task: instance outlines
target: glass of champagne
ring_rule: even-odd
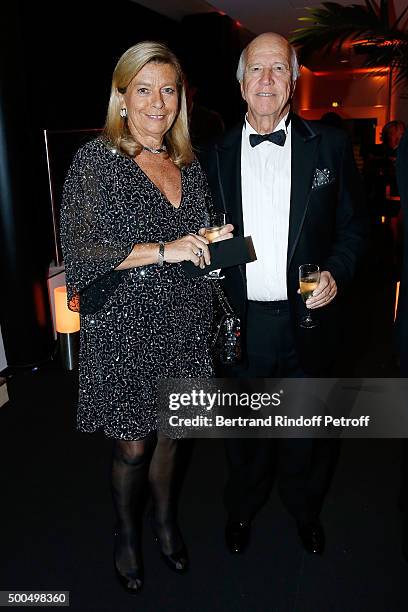
[[[318,286],[320,279],[320,270],[318,265],[314,264],[304,264],[299,267],[299,282],[301,297],[306,304],[307,299],[312,296],[313,292]],[[310,309],[308,309],[308,313],[300,322],[300,326],[304,328],[313,328],[318,325],[317,321],[312,319]]]
[[[211,225],[205,228],[205,232],[204,235],[210,243],[214,242],[216,238],[218,238],[220,234],[220,230],[225,226],[227,222],[226,217],[226,213],[216,213],[211,220]],[[224,278],[220,274],[221,269],[217,269],[209,272],[206,278],[213,280],[220,280]]]

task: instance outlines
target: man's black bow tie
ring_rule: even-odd
[[[281,129],[280,130],[267,134],[262,135],[258,134],[250,134],[249,138],[251,146],[254,147],[261,143],[265,141],[269,141],[277,145],[282,146],[285,144],[286,136],[285,130]]]

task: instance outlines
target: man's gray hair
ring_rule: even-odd
[[[288,43],[290,48],[291,56],[291,69],[292,77],[293,81],[296,81],[300,74],[300,70],[296,51],[294,47]],[[246,64],[246,60],[248,44],[241,53],[236,73],[236,77],[239,82],[243,81]]]

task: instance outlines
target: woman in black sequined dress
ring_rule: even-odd
[[[210,196],[202,170],[192,151],[188,135],[185,97],[182,73],[178,61],[166,46],[152,41],[136,44],[122,55],[114,71],[106,124],[102,137],[83,146],[75,156],[65,182],[61,224],[62,242],[70,307],[80,311],[81,324],[80,375],[78,429],[92,433],[100,428],[115,441],[112,477],[113,495],[118,521],[115,545],[115,566],[118,578],[127,591],[137,593],[142,586],[141,529],[144,495],[149,482],[154,505],[153,524],[165,562],[178,573],[187,568],[187,554],[175,515],[175,470],[177,458],[177,441],[156,435],[157,399],[157,381],[164,378],[207,377],[212,375],[209,341],[212,315],[211,285],[204,279],[190,279],[183,272],[179,262],[188,261],[202,267],[209,263],[208,241],[202,236],[209,219]],[[231,238],[232,225],[226,225],[220,239]]]

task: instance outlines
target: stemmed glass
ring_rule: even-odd
[[[314,264],[304,264],[299,267],[299,282],[301,297],[306,304],[307,299],[312,296],[313,292],[318,286],[320,279],[320,270],[318,265]],[[303,328],[313,328],[317,326],[318,322],[312,319],[310,309],[308,310],[307,316],[303,317],[300,322],[300,326]]]
[[[220,234],[220,230],[226,225],[226,213],[215,213],[212,217],[211,224],[205,228],[204,236],[210,243],[214,242],[216,238],[218,238]],[[211,280],[221,280],[226,277],[220,276],[221,269],[217,269],[210,272],[204,277]]]

